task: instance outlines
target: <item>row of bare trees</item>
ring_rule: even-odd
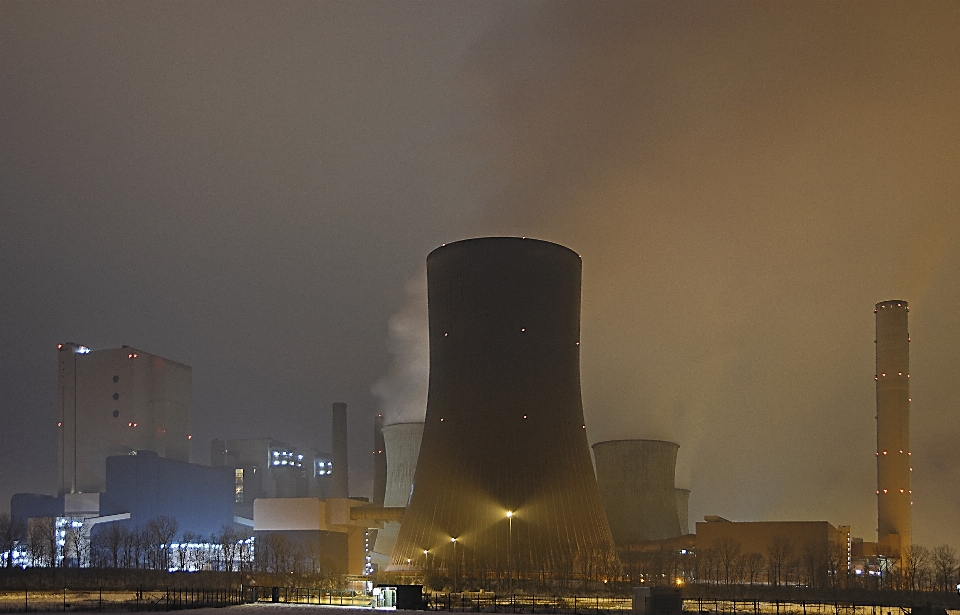
[[[843,545],[827,546],[812,544],[795,544],[786,538],[774,538],[763,553],[745,551],[739,542],[726,538],[710,548],[686,552],[666,549],[628,548],[620,549],[619,554],[625,579],[657,585],[670,585],[678,581],[727,586],[801,586],[814,589],[829,588],[840,589],[856,587],[918,592],[928,591],[954,592],[960,578],[960,559],[955,549],[945,544],[932,549],[914,544],[900,558],[888,557],[879,559],[879,575],[858,575],[847,569],[847,554]]]
[[[128,527],[121,523],[110,523],[93,532],[85,519],[61,519],[59,526],[55,517],[32,518],[28,528],[3,512],[0,516],[0,554],[4,555],[0,567],[14,566],[14,554],[18,549],[31,567],[49,567],[62,566],[124,569],[189,570],[218,570],[230,572],[243,568],[250,568],[253,562],[253,542],[248,535],[226,526],[212,535],[202,536],[189,531],[179,533],[178,520],[169,516],[158,516],[137,527]]]

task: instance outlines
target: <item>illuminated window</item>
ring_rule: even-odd
[[[235,470],[235,502],[243,502],[243,492],[244,488],[243,485],[244,471],[241,467]]]

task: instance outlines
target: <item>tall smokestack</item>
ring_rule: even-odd
[[[375,419],[374,432],[374,448],[373,452],[374,458],[373,492],[372,500],[374,505],[383,506],[386,488],[387,474],[387,464],[383,429],[384,423],[382,414],[378,414]]]
[[[911,545],[911,508],[912,504],[911,475],[912,469],[909,433],[909,408],[910,404],[909,379],[909,359],[908,304],[901,300],[891,300],[876,304],[876,358],[877,452],[878,542],[881,549],[892,555],[905,554]]]
[[[333,468],[331,486],[331,498],[349,498],[348,479],[348,450],[347,403],[337,402],[333,405],[332,418],[332,458]]]
[[[679,523],[681,535],[685,535],[689,534],[689,502],[690,490],[682,488],[675,488],[675,496]]]

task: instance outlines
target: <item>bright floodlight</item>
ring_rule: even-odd
[[[512,518],[513,514],[514,514],[513,511],[507,511],[506,515],[508,519],[509,518]]]

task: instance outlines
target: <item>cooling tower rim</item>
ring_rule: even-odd
[[[885,300],[887,301],[882,301],[875,304],[876,309],[891,307],[908,307],[908,303],[903,300]]]
[[[419,426],[424,426],[426,421],[401,421],[399,422],[391,423],[387,423],[383,425],[382,429],[387,429],[392,427],[403,426],[410,426],[414,425]]]
[[[577,252],[566,246],[545,240],[528,237],[502,236],[490,236],[488,237],[478,237],[459,240],[453,242],[445,243],[431,251],[427,256],[428,261],[436,254],[441,251],[446,251],[452,248],[463,248],[470,244],[481,242],[486,243],[508,243],[516,245],[522,242],[533,242],[559,248],[570,253],[578,259],[582,258]]]
[[[601,445],[619,443],[658,443],[670,445],[679,449],[680,445],[678,443],[657,439],[615,439],[613,440],[607,440],[595,443],[590,448],[595,448]]]

